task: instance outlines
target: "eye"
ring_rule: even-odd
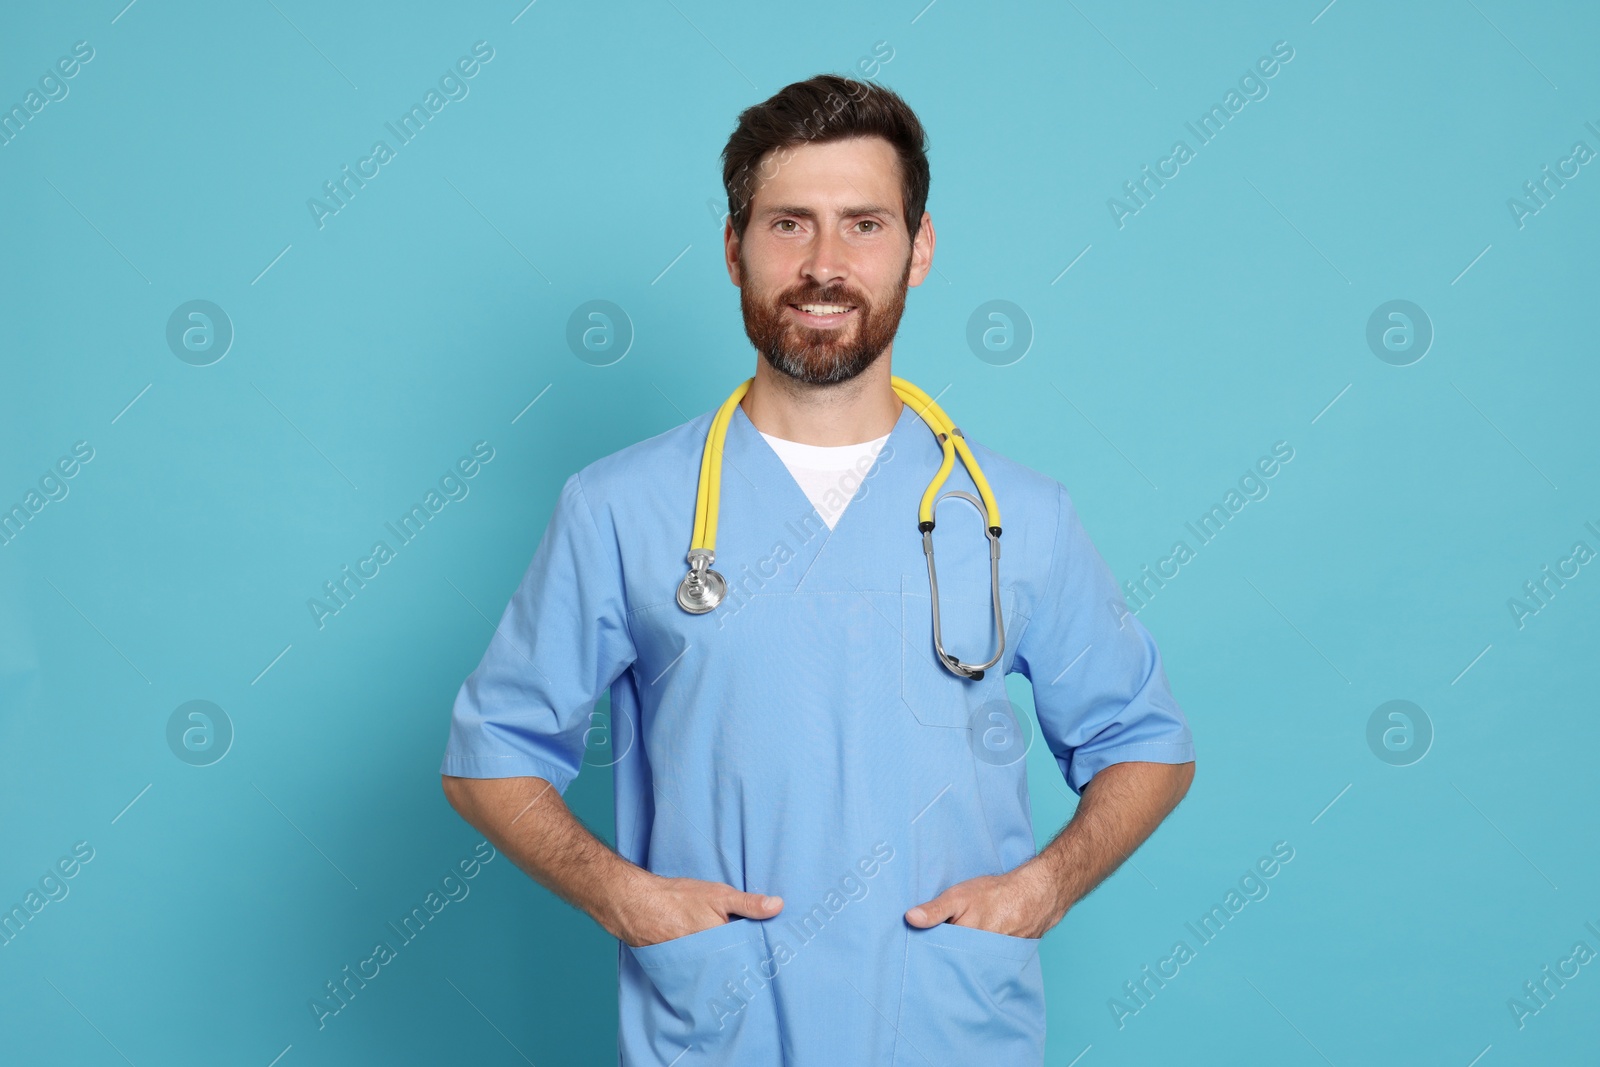
[[[790,219],[783,219],[778,221],[777,225],[780,227],[795,225],[797,224],[796,220]],[[787,233],[794,232],[793,230],[781,230]]]
[[[870,226],[882,229],[881,224],[874,220],[862,220],[857,226]],[[876,230],[870,230],[864,232],[876,232]]]

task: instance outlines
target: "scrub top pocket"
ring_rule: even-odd
[[[644,1025],[650,1047],[663,1065],[676,1062],[677,1067],[712,1063],[759,1062],[758,1057],[770,1057],[767,1062],[779,1062],[770,986],[778,962],[770,958],[759,922],[741,917],[717,926],[652,945],[628,948],[654,988],[656,1003]]]
[[[908,927],[905,972],[894,1067],[969,1067],[986,1064],[1004,1064],[1008,1067],[1042,1067],[1045,1037],[1045,1003],[1037,940],[945,923],[927,929]]]
[[[960,678],[939,661],[933,640],[931,591],[925,578],[920,580],[904,577],[901,594],[901,645],[902,699],[915,720],[925,726],[968,727],[985,702],[1005,699],[1004,676],[1021,629],[1014,614],[1015,590],[1002,585],[1000,599],[1007,640],[1005,655],[978,680]],[[941,575],[939,589],[941,636],[945,651],[966,663],[982,663],[993,655],[997,639],[990,585],[947,579]]]

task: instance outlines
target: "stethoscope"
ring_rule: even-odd
[[[998,568],[1001,530],[999,506],[963,434],[928,394],[905,379],[890,376],[894,391],[924,419],[942,446],[943,461],[921,498],[918,515],[932,596],[932,622],[935,647],[941,663],[958,676],[976,680],[1001,659],[1005,645]],[[939,599],[932,533],[935,527],[934,512],[938,501],[950,496],[965,498],[985,516],[990,560],[992,599],[998,646],[992,658],[981,664],[966,664],[944,650],[941,638]],[[724,443],[733,412],[747,392],[754,378],[741,382],[719,409],[710,424],[700,468],[693,537],[688,555],[689,571],[676,592],[679,605],[692,614],[703,614],[714,610],[726,597],[727,587],[724,577],[710,566],[714,562]],[[952,469],[958,454],[982,499],[958,489],[935,498]]]

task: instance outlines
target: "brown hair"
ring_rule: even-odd
[[[899,95],[877,84],[824,73],[787,86],[768,99],[741,112],[737,126],[722,152],[723,174],[733,231],[742,237],[749,221],[749,211],[758,183],[770,179],[784,160],[769,159],[769,154],[807,143],[826,143],[858,136],[881,136],[894,147],[900,163],[903,209],[907,230],[913,240],[925,209],[930,182],[925,132],[916,115]]]

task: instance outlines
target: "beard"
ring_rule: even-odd
[[[875,362],[894,340],[904,309],[912,260],[909,254],[900,280],[881,304],[872,303],[864,294],[841,287],[799,286],[772,297],[748,284],[742,286],[740,299],[747,337],[774,370],[797,382],[812,385],[838,384],[858,376]],[[855,321],[843,327],[828,329],[807,326],[785,316],[785,308],[792,304],[828,304],[853,306]],[[743,275],[749,277],[741,255],[740,264]]]

